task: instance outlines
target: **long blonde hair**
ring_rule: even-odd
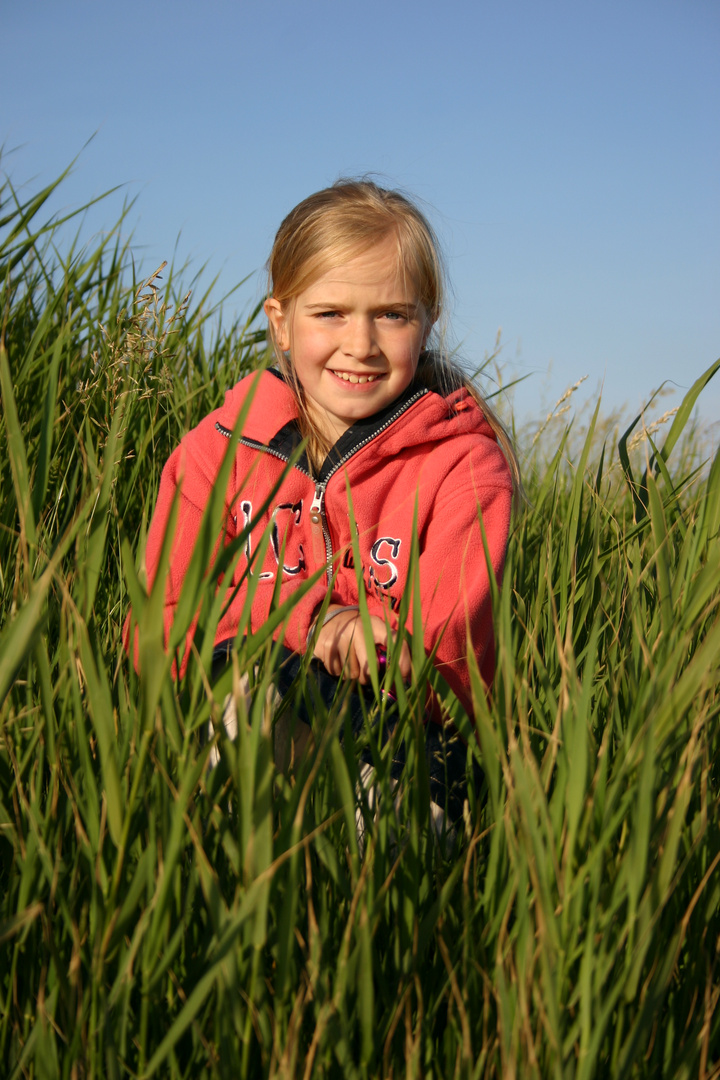
[[[268,263],[268,291],[284,309],[327,270],[344,263],[393,237],[397,241],[399,266],[412,283],[433,329],[425,350],[421,353],[415,381],[444,397],[464,387],[481,408],[508,461],[516,493],[522,492],[518,461],[508,432],[467,374],[448,356],[439,327],[445,299],[445,271],[439,242],[427,219],[413,202],[399,191],[384,188],[369,179],[343,179],[303,200],[284,219],[276,235]],[[331,448],[311,418],[302,388],[288,355],[279,347],[271,321],[270,334],[278,366],[297,396],[301,431],[308,444],[308,457],[316,468]]]

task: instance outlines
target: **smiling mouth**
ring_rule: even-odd
[[[348,372],[338,371],[333,371],[334,375],[343,381],[353,384],[360,384],[371,383],[382,377],[380,375],[356,375]]]

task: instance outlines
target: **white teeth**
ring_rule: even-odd
[[[357,376],[353,374],[345,372],[335,372],[333,373],[344,381],[354,384],[359,384],[370,383],[376,380],[380,376],[375,376],[371,375],[367,376]]]

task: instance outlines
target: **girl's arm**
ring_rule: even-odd
[[[182,584],[202,518],[202,512],[181,494],[177,526],[173,540],[163,608],[164,636],[167,643]],[[145,555],[145,567],[148,592],[152,589],[157,573],[162,548],[177,488],[181,480],[183,448],[178,446],[163,468],[158,495],[148,534]],[[129,652],[131,612],[126,619],[123,633],[125,647]],[[134,660],[137,666],[137,641],[134,650]]]
[[[148,591],[152,588],[158,572],[161,554],[175,499],[178,498],[178,510],[171,545],[169,565],[164,585],[163,611],[164,639],[167,646],[181,592],[193,554],[203,518],[204,509],[191,495],[209,496],[213,481],[198,469],[183,440],[171,455],[163,469],[157,499],[148,534],[145,556],[145,565]],[[129,636],[129,615],[124,630],[126,648],[130,649]],[[187,635],[187,645],[194,635],[196,620],[192,622]],[[184,671],[189,655],[189,648],[186,647],[182,667]],[[217,554],[217,546],[212,558]],[[137,665],[137,652],[134,659]]]
[[[446,485],[447,495],[438,498],[432,520],[428,526],[420,558],[421,603],[426,652],[430,652],[437,644],[435,666],[459,698],[468,712],[472,713],[472,698],[467,660],[468,650],[472,648],[485,684],[489,687],[494,673],[495,655],[489,563],[498,584],[502,576],[509,533],[512,502],[511,481],[486,487],[467,482],[467,475],[463,486]],[[487,544],[488,558],[483,541],[483,530]]]

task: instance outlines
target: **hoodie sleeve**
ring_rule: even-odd
[[[173,453],[163,469],[157,502],[149,530],[146,551],[147,588],[151,588],[157,574],[162,548],[177,490],[180,489],[177,523],[172,541],[164,607],[165,638],[167,642],[183,582],[190,562],[202,519],[203,505],[193,491],[192,476],[187,475],[187,450],[184,441]],[[190,473],[195,471],[191,464]]]
[[[178,513],[171,545],[169,566],[166,579],[163,612],[165,644],[168,642],[182,588],[196,544],[205,508],[222,461],[222,454],[200,463],[193,451],[192,441],[195,431],[186,436],[167,461],[162,473],[158,495],[148,534],[145,557],[148,590],[152,588],[157,574],[166,533],[170,522],[174,500],[178,497]],[[197,620],[193,619],[187,635],[187,645],[192,640]],[[129,616],[124,631],[125,645],[129,649]],[[189,652],[186,647],[182,670],[186,667]],[[219,537],[211,562],[216,556],[221,541]],[[225,527],[226,534],[231,519],[228,515]],[[135,649],[135,664],[139,660]]]
[[[512,489],[505,459],[495,444],[494,449],[503,461],[490,470],[472,469],[472,459],[459,477],[450,476],[437,496],[433,515],[426,531],[420,557],[420,580],[425,649],[429,653],[439,641],[434,664],[471,715],[473,711],[467,660],[468,648],[472,647],[485,685],[490,686],[494,674],[495,654],[489,570],[483,540],[484,529],[492,571],[499,584],[503,572],[511,517]]]

